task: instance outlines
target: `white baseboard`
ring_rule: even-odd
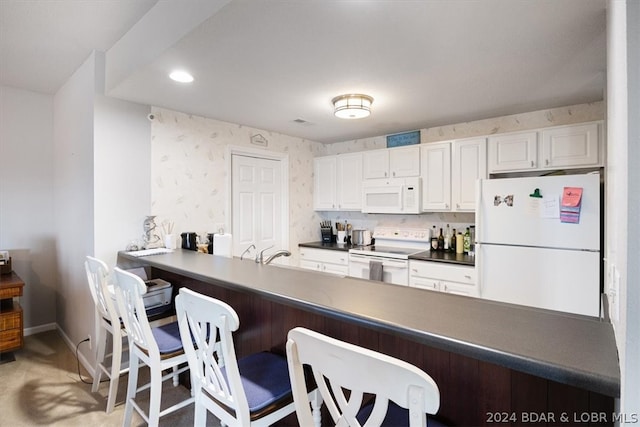
[[[57,326],[56,323],[49,323],[47,324],[41,325],[33,327],[26,328],[25,327],[23,332],[24,336],[28,336],[47,331],[56,330]]]
[[[78,359],[83,366],[87,371],[92,378],[94,377],[94,368],[81,351],[78,351],[77,355]],[[76,349],[77,343],[72,342],[70,338],[69,338],[58,324],[55,324],[55,326],[65,342],[71,350],[75,357],[76,354]],[[88,344],[87,347],[88,350]]]

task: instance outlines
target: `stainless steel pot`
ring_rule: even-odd
[[[361,246],[370,245],[372,236],[370,230],[362,229],[354,229],[351,233],[351,241],[352,245]]]

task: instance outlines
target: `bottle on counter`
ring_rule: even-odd
[[[469,252],[472,256],[475,252],[475,244],[476,238],[475,233],[475,225],[471,225],[470,228],[470,248]]]
[[[432,250],[436,251],[438,248],[438,238],[436,232],[436,226],[434,225],[431,232],[431,250]]]
[[[443,228],[440,228],[440,232],[438,236],[437,250],[440,251],[444,251],[444,241]]]
[[[447,224],[446,228],[446,232],[444,238],[444,251],[447,252],[450,250],[451,232],[451,230],[449,224]]]
[[[457,236],[456,234],[456,254],[462,254],[464,253],[464,249],[463,236],[461,232],[458,232]]]
[[[469,253],[470,249],[471,238],[470,237],[470,228],[468,227],[467,226],[466,231],[463,237],[463,246],[464,244],[463,252],[467,254]]]
[[[456,253],[456,237],[457,237],[456,233],[456,229],[454,227],[452,235],[450,237],[450,242],[449,246],[450,252]]]

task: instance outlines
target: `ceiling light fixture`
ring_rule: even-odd
[[[177,82],[184,83],[190,83],[194,81],[194,80],[193,76],[189,73],[185,71],[181,70],[177,70],[170,73],[169,76],[171,79]]]
[[[338,96],[332,99],[332,102],[334,106],[334,113],[336,117],[347,119],[356,119],[368,117],[370,115],[371,105],[373,101],[373,98],[367,95],[359,94],[347,94]]]

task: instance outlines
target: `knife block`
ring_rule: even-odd
[[[11,274],[12,271],[11,256],[6,263],[1,265],[0,266],[0,274]]]
[[[321,230],[322,242],[325,243],[331,243],[333,240],[332,226],[331,228],[327,227],[328,228],[322,227]]]

